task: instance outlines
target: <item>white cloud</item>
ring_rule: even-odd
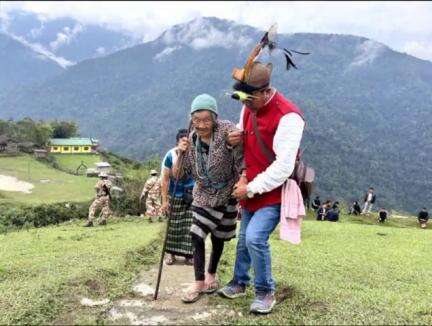
[[[33,39],[39,37],[42,33],[45,27],[43,23],[41,26],[42,27],[36,28],[31,29],[29,33],[30,35]]]
[[[51,50],[55,52],[57,49],[63,45],[71,43],[70,42],[76,35],[84,30],[84,27],[80,24],[76,24],[72,30],[68,27],[64,27],[63,32],[61,32],[57,33],[57,37],[55,41],[50,42],[50,46]]]
[[[231,27],[228,32],[219,30],[212,25],[209,21],[201,18],[197,18],[189,23],[180,25],[176,30],[171,29],[163,35],[163,41],[167,44],[181,44],[190,46],[198,50],[216,46],[218,47],[231,48],[235,46],[240,46],[247,47],[254,41],[243,36]]]
[[[432,3],[419,1],[407,2],[387,1],[322,1],[266,2],[262,1],[212,2],[189,2],[125,1],[119,2],[115,1],[81,2],[23,1],[25,2],[4,2],[5,11],[18,8],[37,13],[47,19],[62,17],[72,17],[83,23],[107,24],[111,29],[123,29],[133,32],[144,41],[153,40],[172,25],[183,23],[202,16],[212,16],[231,20],[266,30],[273,22],[278,22],[280,32],[287,33],[303,32],[352,34],[366,37],[385,44],[399,51],[403,51],[409,42],[416,42],[420,44],[432,44],[431,22],[432,18]],[[206,44],[205,39],[196,43],[198,47]],[[217,41],[218,36],[213,34],[213,40]]]
[[[4,11],[0,10],[0,30],[4,32],[6,31],[9,25],[10,21],[9,16],[8,16],[6,11]],[[0,5],[1,7],[1,3]]]
[[[173,47],[168,47],[163,50],[155,55],[154,58],[155,61],[161,61],[166,57],[173,53],[175,51],[181,48],[181,46],[177,46]]]
[[[103,47],[98,47],[96,50],[97,55],[100,56],[105,55],[106,53],[106,49]]]
[[[41,55],[55,62],[63,68],[67,68],[67,67],[75,64],[75,63],[67,60],[62,57],[57,56],[53,54],[53,53],[49,51],[40,44],[38,43],[31,43],[27,41],[22,37],[14,35],[9,33],[8,35],[25,46],[31,49],[40,55],[38,57],[40,58]]]
[[[385,50],[385,46],[383,44],[370,40],[368,40],[361,43],[356,49],[358,53],[350,65],[350,67],[362,66],[363,65],[370,64]]]
[[[406,43],[404,47],[404,51],[424,60],[428,60],[432,61],[432,45],[431,43],[427,44],[420,42],[415,41],[411,41]]]

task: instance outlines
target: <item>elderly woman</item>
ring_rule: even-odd
[[[192,131],[189,136],[181,139],[178,146],[180,154],[173,168],[174,175],[191,175],[195,181],[193,192],[193,201],[191,207],[193,214],[193,221],[190,231],[194,249],[193,254],[195,278],[196,281],[193,288],[189,290],[181,300],[186,303],[191,303],[200,299],[203,294],[215,292],[220,287],[216,274],[218,264],[224,248],[224,242],[235,237],[236,229],[237,202],[231,195],[241,172],[243,159],[241,146],[231,147],[227,144],[226,140],[228,133],[236,129],[233,122],[217,119],[218,112],[216,100],[208,94],[201,94],[194,99],[191,105],[191,115]],[[212,250],[207,272],[205,274],[205,238],[211,233]]]

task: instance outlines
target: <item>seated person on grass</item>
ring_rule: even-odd
[[[331,209],[329,209],[326,215],[326,219],[327,221],[336,222],[339,220],[339,215],[340,211],[339,206],[339,202],[336,201],[333,205]]]
[[[316,213],[317,211],[320,207],[321,203],[318,194],[312,202],[312,205],[311,206],[314,210]]]
[[[356,215],[360,215],[361,211],[361,208],[358,202],[359,201],[354,201],[350,209],[349,214]]]
[[[419,212],[418,216],[418,220],[420,224],[420,227],[424,229],[427,227],[427,223],[429,218],[429,215],[427,210],[424,206],[420,212]]]
[[[388,216],[388,211],[384,208],[380,208],[380,209],[378,213],[379,222],[382,223],[383,223],[387,220]]]
[[[316,220],[320,221],[324,221],[328,210],[329,210],[331,206],[331,202],[332,201],[328,200],[324,202],[322,206],[318,209],[317,213]]]

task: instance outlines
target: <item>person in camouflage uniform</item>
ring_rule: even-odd
[[[89,209],[88,221],[85,227],[92,227],[95,214],[98,208],[102,209],[101,210],[101,217],[99,221],[99,225],[107,225],[107,219],[112,213],[109,206],[111,197],[110,192],[112,185],[111,181],[108,180],[108,175],[104,172],[99,173],[100,180],[95,184],[96,194],[96,198],[91,205]]]
[[[151,176],[146,182],[140,197],[141,199],[147,196],[146,201],[146,213],[149,217],[149,222],[152,222],[154,217],[159,217],[159,221],[161,220],[160,211],[161,202],[160,204],[161,192],[161,183],[156,170],[151,170],[150,173]]]

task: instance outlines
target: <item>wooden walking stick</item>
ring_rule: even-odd
[[[170,199],[170,203],[168,209],[167,219],[167,223],[162,251],[159,267],[158,275],[157,280],[156,287],[153,299],[157,301],[159,289],[162,274],[163,264],[165,253],[166,248],[169,229],[170,228],[172,211],[173,200],[175,196],[173,195]],[[180,156],[179,163],[179,170],[176,176],[173,192],[173,194],[175,194],[179,180],[180,170],[182,169],[183,163],[184,154]],[[187,137],[189,137],[192,125],[192,121],[190,121],[189,126],[187,133]]]

